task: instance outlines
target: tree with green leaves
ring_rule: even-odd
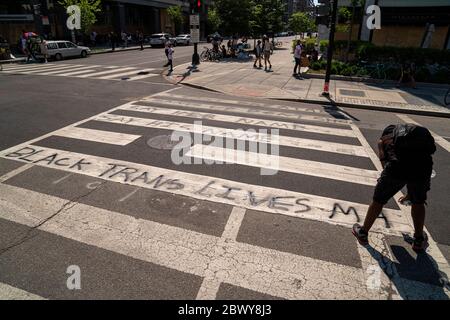
[[[167,13],[170,19],[174,25],[176,34],[179,34],[182,24],[183,26],[184,21],[184,17],[181,6],[172,6],[167,9]]]
[[[93,26],[97,20],[96,14],[101,11],[101,0],[60,0],[58,3],[65,8],[66,8],[72,5],[76,5],[80,8],[81,18],[81,30],[84,34],[88,34]]]
[[[216,10],[221,22],[221,28],[224,33],[228,35],[240,34],[243,35],[249,34],[250,30],[251,10],[251,0],[214,0],[214,9]]]
[[[294,13],[293,13],[289,20],[289,26],[291,30],[297,34],[308,32],[315,30],[316,25],[315,24],[314,20],[307,14],[303,12],[296,12]]]
[[[207,19],[208,29],[213,32],[218,32],[221,26],[222,22],[222,21],[217,10],[214,8],[208,10]]]
[[[360,4],[363,8],[365,5],[365,0],[351,0],[352,10],[351,14],[350,15],[350,25],[349,29],[347,46],[346,51],[345,61],[348,62],[348,57],[350,49],[350,44],[353,30],[353,26],[355,18],[356,7]]]
[[[283,31],[284,26],[282,18],[286,9],[286,5],[284,1],[280,0],[251,0],[252,12],[250,24],[253,36],[257,36],[266,33],[270,33],[274,34],[278,32]]]

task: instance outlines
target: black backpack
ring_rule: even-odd
[[[435,141],[429,130],[423,127],[411,124],[402,124],[395,127],[393,131],[393,148],[396,156],[399,161],[412,160],[419,157],[420,158],[430,156],[436,152]]]

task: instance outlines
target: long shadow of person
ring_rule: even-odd
[[[399,294],[403,299],[410,300],[450,300],[444,289],[450,290],[450,283],[447,275],[440,270],[435,260],[425,252],[415,254],[416,257],[403,246],[399,245],[390,245],[391,251],[396,261],[392,261],[387,255],[381,253],[376,249],[369,245],[364,247],[378,263],[380,267],[397,289]],[[412,242],[412,240],[408,235],[404,235],[405,242]]]

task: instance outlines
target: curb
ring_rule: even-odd
[[[408,109],[393,107],[386,107],[370,105],[352,104],[337,102],[333,100],[327,101],[323,101],[307,99],[296,99],[270,98],[265,99],[273,100],[294,102],[298,102],[314,104],[323,105],[328,105],[340,107],[344,107],[358,109],[377,111],[418,115],[427,116],[446,118],[450,118],[450,112],[429,111],[423,110]],[[194,84],[186,83],[181,82],[182,85],[193,88],[207,91],[216,93],[229,94],[227,93],[212,89],[202,86]]]
[[[370,105],[344,103],[332,101],[325,102],[323,101],[303,99],[289,99],[269,98],[275,100],[296,102],[300,102],[314,104],[321,104],[350,108],[367,110],[388,112],[395,113],[411,114],[416,115],[437,117],[446,118],[450,118],[450,112],[446,113],[447,112],[431,111],[411,109],[407,109],[395,107],[386,107]]]
[[[355,78],[345,76],[335,75],[331,75],[331,80],[335,80],[342,81],[367,83],[376,84],[378,83],[376,79],[367,78],[361,77],[360,78],[354,77]],[[430,87],[448,88],[447,84],[433,83],[421,82],[417,82],[417,86]],[[321,74],[311,73],[305,73],[301,75],[305,78],[318,79],[325,79],[325,76]],[[387,80],[383,83],[379,85],[395,85],[398,83],[395,81],[391,80]]]

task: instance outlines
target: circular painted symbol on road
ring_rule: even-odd
[[[157,136],[152,138],[147,141],[147,145],[152,148],[162,150],[171,150],[180,142],[178,141],[171,141],[171,136],[167,135],[160,135],[162,136]]]

